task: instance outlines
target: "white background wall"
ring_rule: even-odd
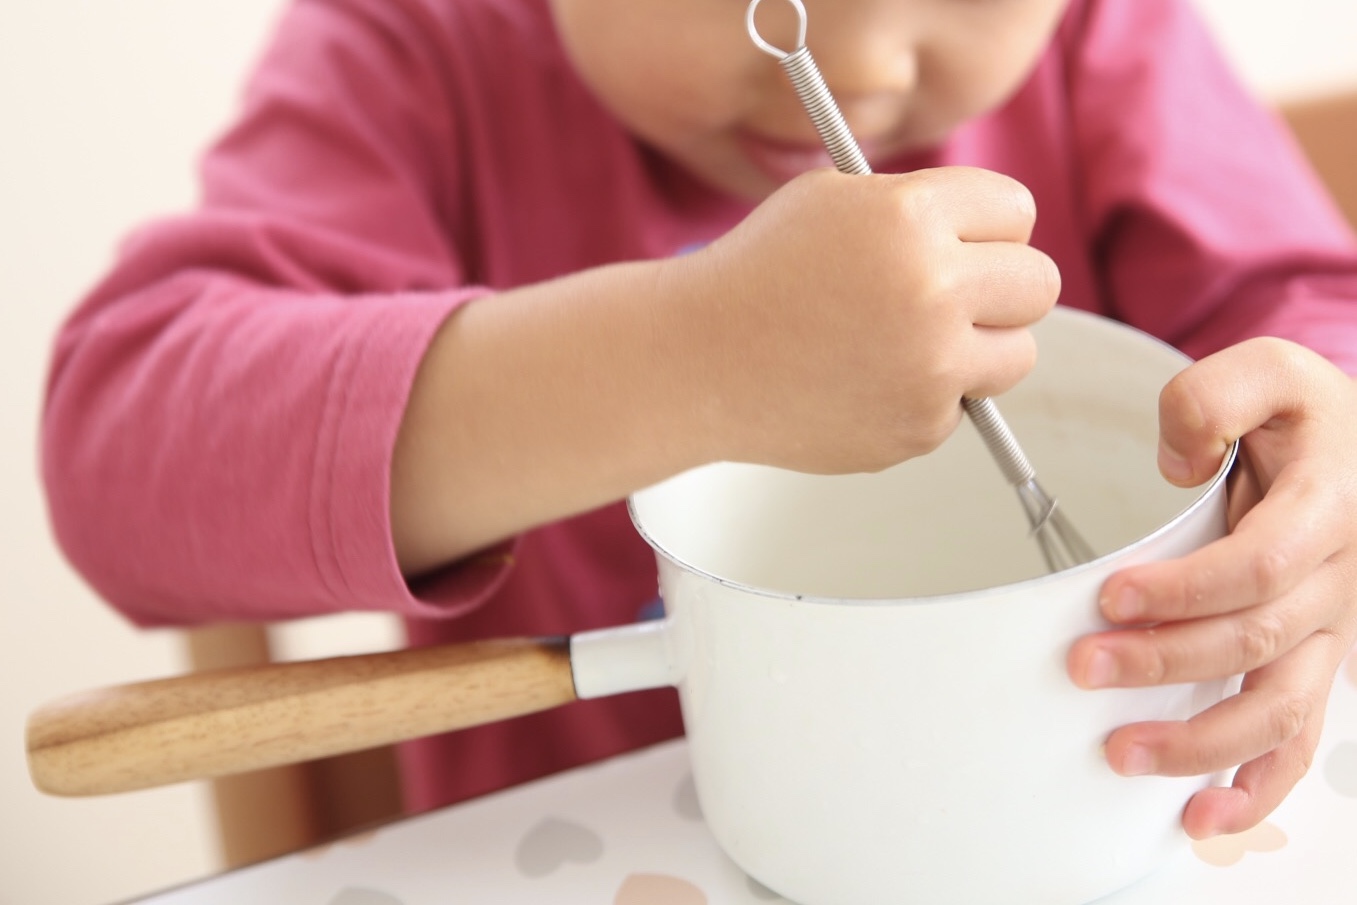
[[[51,338],[61,315],[107,263],[116,239],[131,225],[149,216],[185,206],[193,199],[193,160],[200,147],[230,113],[242,74],[260,45],[281,0],[7,0],[0,8],[0,411],[5,425],[0,438],[0,905],[94,905],[112,902],[212,872],[216,867],[206,796],[198,786],[188,786],[101,799],[63,800],[40,796],[29,787],[22,752],[23,721],[34,705],[67,692],[167,674],[183,668],[174,635],[134,632],[97,602],[65,566],[50,541],[35,472],[36,429],[43,372]],[[1357,2],[1346,0],[1199,0],[1247,81],[1268,98],[1282,98],[1334,85],[1357,84]],[[393,638],[387,625],[346,618],[293,637],[306,654],[388,646]]]

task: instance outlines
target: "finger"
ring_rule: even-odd
[[[1242,690],[1184,722],[1143,722],[1122,727],[1110,734],[1105,747],[1108,764],[1121,775],[1197,776],[1210,774],[1242,764],[1253,765],[1236,776],[1236,784],[1252,781],[1256,807],[1265,803],[1260,793],[1275,794],[1278,802],[1309,765],[1307,759],[1285,776],[1280,793],[1269,778],[1259,777],[1260,761],[1296,742],[1296,751],[1305,752],[1307,744],[1318,740],[1315,724],[1322,722],[1324,708],[1337,665],[1337,636],[1328,632],[1314,634],[1286,658],[1246,676]]]
[[[993,171],[974,167],[948,166],[883,177],[896,183],[901,191],[900,197],[908,210],[920,222],[930,222],[967,242],[1016,242],[1025,244],[1029,241],[1036,217],[1036,202],[1030,190],[1013,178]]]
[[[1221,833],[1240,833],[1267,817],[1310,769],[1324,724],[1324,713],[1335,673],[1348,644],[1330,635],[1316,635],[1313,644],[1295,652],[1298,669],[1280,663],[1252,682],[1257,688],[1275,684],[1279,687],[1312,688],[1310,715],[1296,735],[1267,752],[1243,761],[1228,788],[1209,788],[1192,796],[1183,813],[1183,826],[1193,839],[1201,839]]]
[[[983,244],[962,243],[956,250],[947,280],[953,288],[949,303],[970,313],[971,322],[979,327],[1011,328],[1029,326],[1044,317],[1057,302],[1061,289],[1061,277],[1058,267],[1048,255],[1029,246],[1015,242],[992,242]]]
[[[1347,513],[1339,511],[1334,497],[1325,491],[1323,482],[1311,479],[1304,466],[1292,465],[1279,476],[1263,499],[1240,518],[1232,533],[1179,558],[1129,567],[1111,576],[1100,589],[1099,606],[1106,619],[1123,624],[1198,618],[1251,607],[1288,593],[1342,548]]]
[[[1160,430],[1159,468],[1167,479],[1182,486],[1195,486],[1213,477],[1232,442],[1275,418],[1294,418],[1305,411],[1307,400],[1317,397],[1313,391],[1319,357],[1305,348],[1278,339],[1257,338],[1226,349],[1198,361],[1171,379],[1159,397]]]
[[[973,334],[967,361],[970,365],[970,373],[963,375],[963,395],[973,398],[982,398],[1001,395],[1011,389],[1029,373],[1036,362],[1037,350],[1035,339],[1028,330],[1020,328],[978,328]]]
[[[1144,722],[1121,727],[1109,737],[1105,747],[1108,762],[1117,773],[1127,776],[1145,775],[1184,776],[1208,775],[1260,757],[1297,737],[1312,714],[1309,699],[1298,693],[1242,691],[1189,720],[1178,722]]]
[[[985,330],[984,336],[976,341],[974,357],[969,360],[974,363],[974,372],[965,379],[962,395],[977,399],[1000,395],[1011,389],[1029,373],[1035,362],[1037,352],[1034,338],[1025,329]]]
[[[1279,599],[1231,613],[1199,619],[1105,632],[1080,638],[1072,645],[1066,662],[1072,680],[1083,688],[1138,687],[1204,680],[1248,672],[1280,658],[1316,632],[1334,623],[1345,603],[1343,570],[1326,563],[1302,586]]]
[[[1235,773],[1230,788],[1215,788],[1201,791],[1189,801],[1183,816],[1183,827],[1196,839],[1222,833],[1236,833],[1250,828],[1271,813],[1310,768],[1321,736],[1326,708],[1335,675],[1352,648],[1353,621],[1357,621],[1356,612],[1346,614],[1345,622],[1335,631],[1316,634],[1292,655],[1246,679],[1250,687],[1310,688],[1314,698],[1310,717],[1295,737],[1261,756],[1242,763]]]
[[[1237,771],[1230,787],[1212,787],[1196,793],[1186,805],[1182,818],[1183,829],[1194,839],[1205,839],[1216,835],[1242,832],[1259,823],[1275,809],[1308,771],[1322,730],[1323,715],[1314,718],[1298,736],[1264,755],[1242,765]]]

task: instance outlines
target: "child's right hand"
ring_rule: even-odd
[[[702,251],[670,262],[689,290],[677,294],[689,310],[676,319],[689,334],[702,406],[698,419],[711,458],[760,462],[814,473],[873,472],[931,450],[949,436],[961,417],[960,397],[996,395],[1014,386],[1035,363],[1035,344],[1026,329],[1055,304],[1061,286],[1058,270],[1049,257],[1027,245],[1035,219],[1035,203],[1025,187],[1004,175],[973,168],[945,168],[892,176],[846,176],[826,169],[804,175],[775,193],[729,234]]]
[[[948,436],[961,418],[961,397],[999,394],[1017,382],[1034,362],[1035,348],[1025,327],[1044,315],[1059,295],[1059,275],[1051,259],[1027,246],[1035,204],[1026,189],[1007,177],[976,169],[948,168],[900,176],[846,176],[828,170],[799,177],[765,201],[733,231],[703,250],[682,257],[590,269],[464,305],[440,329],[419,367],[392,459],[391,520],[397,560],[407,575],[420,574],[530,528],[609,503],[690,467],[720,460],[756,462],[823,474],[878,470],[931,450]]]

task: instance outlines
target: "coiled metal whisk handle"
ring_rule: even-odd
[[[1089,544],[1079,535],[1052,497],[1037,482],[1035,472],[1012,431],[991,398],[962,398],[962,405],[1005,477],[1015,487],[1049,570],[1058,571],[1094,559],[1096,555]],[[746,28],[755,45],[778,60],[810,117],[827,151],[839,171],[852,175],[870,175],[872,171],[806,44],[807,15],[802,0],[787,0],[795,9],[799,23],[796,47],[790,51],[773,46],[762,37],[755,22],[755,14],[762,0],[751,0],[746,10]]]

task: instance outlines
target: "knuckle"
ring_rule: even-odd
[[[1252,342],[1258,347],[1278,372],[1288,376],[1293,376],[1305,373],[1308,362],[1308,356],[1304,349],[1296,344],[1277,337],[1256,337]]]
[[[1282,546],[1274,544],[1254,557],[1250,566],[1251,576],[1258,599],[1263,600],[1273,599],[1283,590],[1290,571],[1292,558],[1289,550]]]
[[[1198,747],[1184,752],[1185,772],[1198,775],[1212,772],[1233,766],[1240,759],[1231,740],[1222,738],[1201,742]]]
[[[918,173],[894,182],[895,190],[892,194],[893,202],[897,210],[906,222],[926,222],[929,213],[936,205],[940,188],[935,183],[931,173]]]
[[[1287,632],[1285,625],[1274,615],[1262,613],[1254,613],[1236,623],[1236,643],[1244,658],[1246,668],[1252,668],[1272,661],[1282,651]]]
[[[1296,343],[1275,337],[1257,337],[1253,341],[1261,351],[1268,368],[1279,385],[1295,387],[1292,402],[1293,407],[1298,407],[1311,396],[1310,390],[1316,378],[1315,370],[1316,354]]]
[[[1309,697],[1299,692],[1279,694],[1269,708],[1268,718],[1273,737],[1280,742],[1288,741],[1300,735],[1309,719],[1312,710]],[[1313,757],[1311,753],[1303,755],[1307,758]]]
[[[920,275],[921,292],[919,298],[922,313],[937,317],[945,322],[951,320],[946,316],[955,308],[957,298],[963,295],[965,288],[964,282],[965,276],[960,268],[946,265],[941,259],[930,259],[927,271]]]
[[[1317,746],[1317,739],[1295,746],[1293,775],[1296,781],[1310,771],[1314,763]]]
[[[1028,225],[1035,223],[1038,213],[1036,197],[1027,185],[1011,175],[984,168],[962,166],[955,170],[972,192],[982,194],[993,206],[1006,205],[1005,216]]]
[[[1141,673],[1144,683],[1150,685],[1162,684],[1169,675],[1171,668],[1171,657],[1157,645],[1150,645],[1145,648],[1141,660]]]

